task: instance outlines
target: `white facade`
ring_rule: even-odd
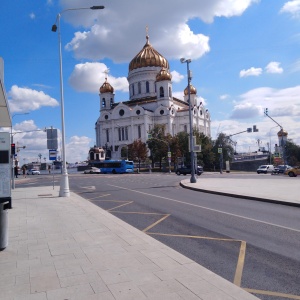
[[[139,138],[142,142],[146,142],[148,138],[148,132],[153,128],[155,124],[164,124],[166,128],[166,133],[170,133],[173,136],[183,131],[189,132],[189,108],[187,87],[184,92],[184,100],[180,100],[176,98],[172,97],[172,84],[168,61],[156,51],[150,44],[147,35],[147,42],[143,48],[130,63],[128,76],[130,100],[125,102],[115,103],[113,87],[106,80],[100,89],[100,115],[95,125],[97,146],[108,150],[107,156],[116,159],[121,158],[121,149],[135,140]],[[195,127],[209,137],[211,133],[211,123],[209,111],[201,104],[197,105],[196,89],[191,85],[190,88],[190,97],[193,108],[193,127]]]

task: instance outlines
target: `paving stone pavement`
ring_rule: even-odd
[[[47,187],[19,188],[12,191],[13,207],[8,213],[9,219],[9,243],[6,249],[0,252],[0,300],[34,300],[99,299],[104,300],[151,299],[155,300],[162,299],[166,300],[170,299],[235,300],[252,300],[257,298],[144,233],[129,225],[111,214],[73,193],[69,198],[58,197],[58,188]]]

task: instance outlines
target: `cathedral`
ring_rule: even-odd
[[[170,72],[169,63],[166,58],[153,48],[149,41],[149,37],[147,34],[146,39],[146,43],[142,49],[131,61],[129,65],[128,79],[129,85],[129,101],[121,102],[116,102],[114,96],[114,89],[108,81],[106,76],[105,82],[100,88],[100,115],[95,124],[96,138],[96,146],[101,147],[106,150],[106,156],[115,159],[121,159],[121,149],[131,143],[135,140],[139,139],[143,142],[147,142],[148,134],[155,124],[164,124],[167,132],[173,136],[183,131],[189,133],[189,102],[188,87],[184,90],[183,101],[172,96],[172,76]],[[193,128],[197,128],[201,132],[208,136],[211,136],[211,123],[209,111],[204,107],[203,102],[197,103],[197,91],[195,87],[190,84],[190,100],[193,108],[192,117]]]

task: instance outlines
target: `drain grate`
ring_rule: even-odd
[[[38,196],[40,197],[49,196],[54,196],[51,194],[39,194]]]

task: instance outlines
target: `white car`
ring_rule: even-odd
[[[87,168],[85,171],[84,169],[84,174],[100,174],[101,172],[102,171],[98,168],[94,167],[91,167]]]
[[[262,174],[272,173],[276,170],[275,169],[273,165],[261,165],[257,170],[257,174],[259,174],[264,173]]]
[[[34,175],[40,175],[40,171],[35,169],[31,169],[27,171],[27,175],[31,175],[29,174]]]

